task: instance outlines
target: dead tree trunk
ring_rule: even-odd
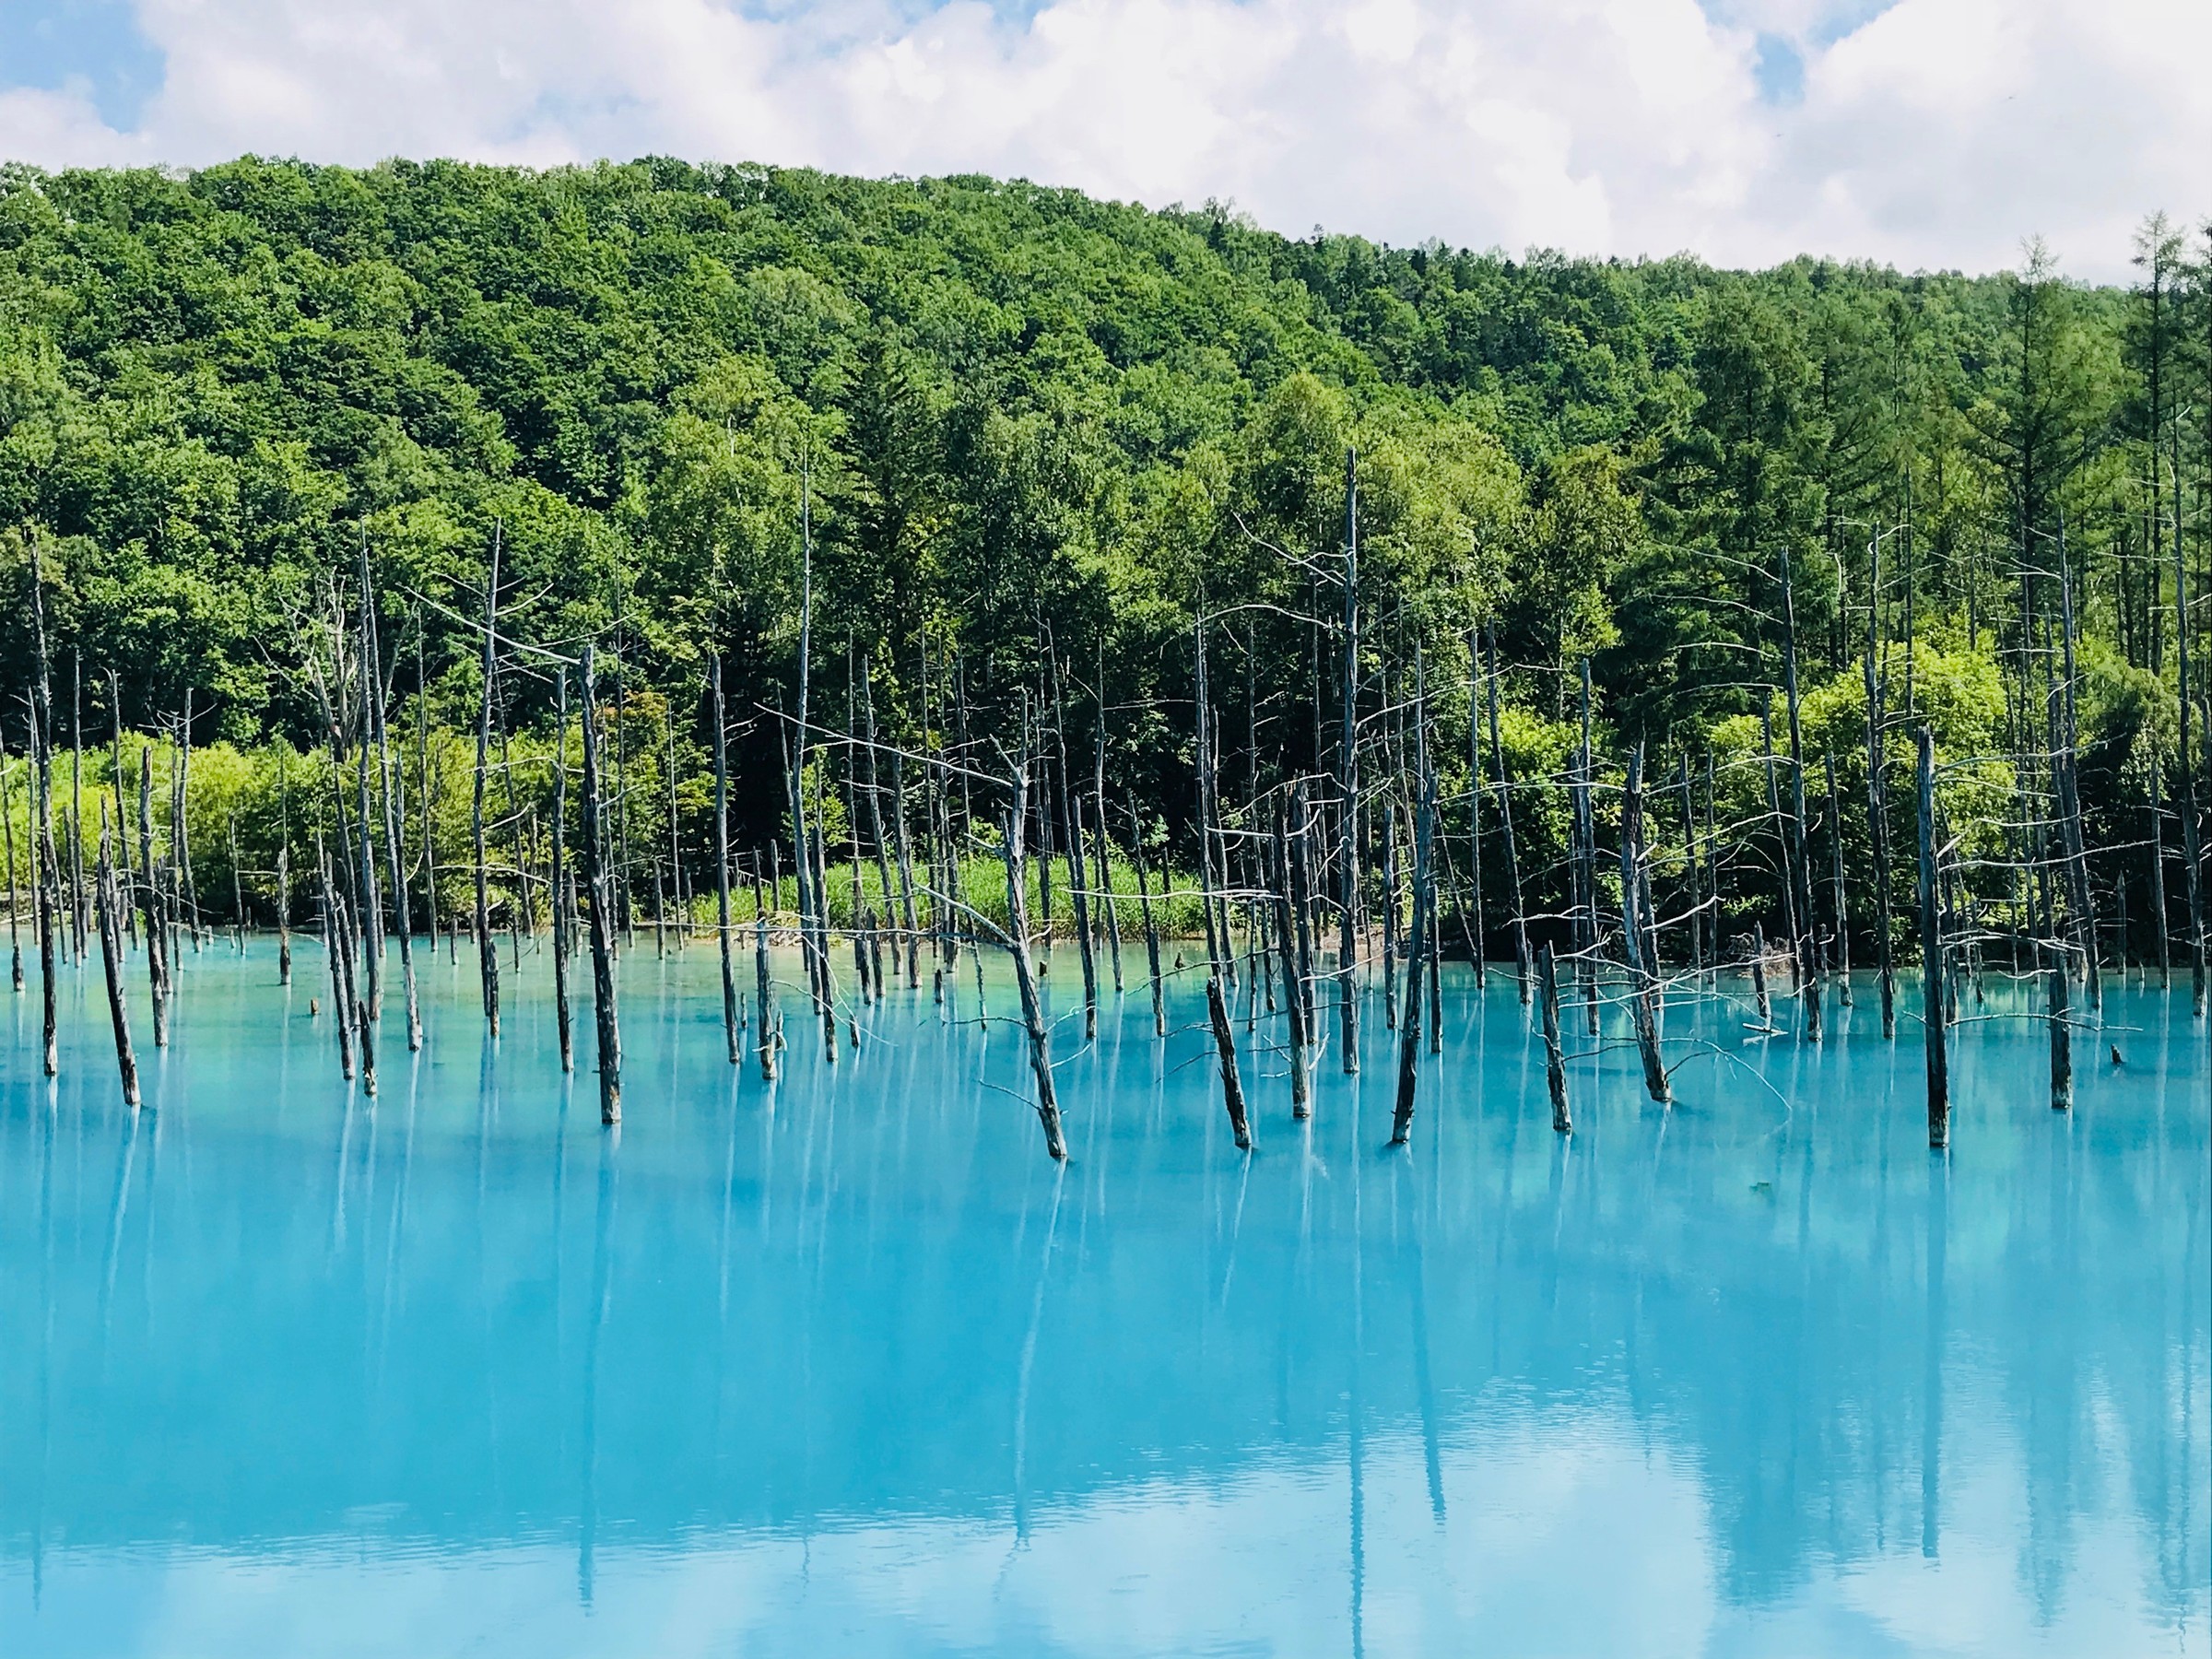
[[[1037,1110],[1049,1156],[1057,1162],[1067,1156],[1052,1066],[1050,1029],[1042,1018],[1030,954],[1024,831],[1028,812],[1027,790],[1030,761],[1027,715],[1025,712],[1022,750],[1015,776],[1012,804],[1003,822],[1002,856],[1006,877],[1009,923],[1008,948],[1015,971],[1037,1096]]]
[[[1594,781],[1591,677],[1587,656],[1580,662],[1580,739],[1574,759],[1571,799],[1572,820],[1572,894],[1578,978],[1584,1006],[1587,1031],[1594,1037],[1599,1030],[1599,996],[1596,974],[1601,925],[1597,909],[1595,830],[1591,793]]]
[[[125,1105],[135,1110],[140,1105],[140,1084],[131,1035],[122,972],[121,902],[111,858],[111,839],[105,802],[101,806],[100,850],[97,876],[97,917],[123,1096]]]
[[[276,884],[276,908],[278,940],[279,984],[288,987],[291,982],[292,959],[289,912],[289,848],[288,797],[286,759],[289,743],[280,736],[276,741],[279,810],[278,841],[275,874]],[[151,826],[141,826],[149,836]],[[119,820],[119,836],[124,830]]]
[[[160,911],[153,842],[150,764],[150,745],[142,745],[138,809],[141,864],[147,877],[138,896],[146,935],[150,1002],[156,1048],[168,1046],[168,1003],[167,928]]]
[[[1132,799],[1130,810],[1132,821],[1132,848],[1137,879],[1141,918],[1146,940],[1156,1037],[1164,1037],[1166,1030],[1159,938],[1156,917],[1149,896],[1147,869],[1143,850],[1143,826]]]
[[[1834,924],[1834,966],[1837,972],[1839,1005],[1849,1009],[1853,1004],[1851,972],[1847,890],[1841,811],[1833,752],[1826,751],[1824,758],[1830,849],[1831,855],[1832,906]]]
[[[566,830],[567,792],[566,746],[568,720],[568,667],[564,662],[556,669],[556,748],[554,753],[548,877],[550,891],[554,993],[561,1068],[565,1074],[573,1070],[573,1023],[570,984],[570,969],[573,947],[571,879],[567,865]]]
[[[492,717],[500,534],[496,524],[485,588],[485,616],[478,733],[476,752],[471,822],[474,855],[474,924],[479,960],[483,1009],[490,1035],[496,1039],[500,1032],[500,983],[496,947],[491,935],[488,898],[485,811],[486,784]]]
[[[348,947],[334,887],[327,853],[319,832],[317,838],[317,875],[320,890],[323,940],[331,984],[335,1029],[338,1046],[342,1077],[350,1083],[355,1076],[350,1005],[347,991]]]
[[[1359,677],[1358,457],[1356,449],[1347,449],[1346,460],[1346,565],[1344,585],[1344,655],[1338,768],[1338,961],[1336,970],[1342,1069],[1347,1076],[1359,1072],[1359,1026],[1356,990],[1357,941],[1359,778],[1357,759],[1357,712]]]
[[[1646,961],[1644,931],[1639,914],[1644,886],[1641,878],[1643,802],[1641,772],[1643,751],[1641,740],[1632,747],[1627,768],[1620,832],[1620,864],[1622,892],[1624,948],[1633,988],[1632,1016],[1648,1094],[1653,1101],[1665,1105],[1671,1099],[1671,1090],[1660,1052],[1655,1005],[1657,982],[1653,965]]]
[[[728,1061],[733,1065],[741,1065],[738,999],[732,957],[725,714],[721,660],[717,654],[710,662],[713,744],[717,904],[717,927]]]
[[[2190,629],[2188,577],[2183,550],[2183,516],[2179,511],[2180,485],[2177,466],[2173,529],[2179,724],[2179,749],[2176,779],[2185,874],[2194,1013],[2201,1018],[2206,1012],[2206,949],[2202,873],[2200,867],[2195,775],[2191,745],[2193,703],[2190,684]]]
[[[1065,731],[1065,710],[1060,665],[1052,666],[1053,699],[1053,719],[1057,761],[1058,805],[1065,833],[1065,855],[1084,986],[1085,1040],[1088,1041],[1096,1039],[1098,997],[1097,968],[1091,934],[1087,876],[1087,841],[1081,821],[1080,796],[1071,781]],[[1205,686],[1204,644],[1200,635],[1199,686]]]
[[[1806,797],[1804,751],[1798,681],[1793,589],[1786,547],[1780,555],[1784,625],[1784,674],[1793,782],[1791,846],[1787,862],[1795,894],[1792,908],[1799,920],[1792,945],[1798,966],[1799,989],[1804,1009],[1804,1036],[1816,1044],[1823,1038],[1820,957],[1812,892]]]
[[[2045,974],[2050,1050],[2050,1102],[2053,1111],[2069,1112],[2074,1099],[2070,1013],[2070,970],[2064,947],[2054,942],[2049,947],[2049,965]]]
[[[584,644],[581,665],[582,697],[582,856],[591,908],[590,940],[593,957],[598,1071],[603,1126],[618,1124],[621,1117],[621,1052],[614,972],[611,909],[613,900],[607,875],[596,719],[596,680],[593,646]]]
[[[2155,741],[2147,741],[2147,771],[2146,807],[2151,887],[2151,911],[2161,990],[2171,989],[2169,903],[2165,877],[2162,828],[2163,794],[2159,762]]]
[[[1097,665],[1098,680],[1096,694],[1097,730],[1094,755],[1093,798],[1096,806],[1095,864],[1096,911],[1108,944],[1113,985],[1118,999],[1124,990],[1121,936],[1112,880],[1105,778],[1107,710],[1104,699],[1104,671],[1101,641]]]
[[[1572,1128],[1561,1044],[1557,979],[1551,946],[1547,941],[1541,946],[1537,963],[1540,990],[1542,1030],[1547,1057],[1547,1074],[1555,1133],[1570,1134]]]
[[[1876,936],[1877,980],[1883,1039],[1891,1041],[1896,1033],[1889,853],[1888,841],[1887,794],[1882,686],[1875,669],[1879,638],[1879,537],[1870,543],[1868,621],[1864,663],[1864,683],[1866,709],[1867,792],[1873,880],[1876,895]]]
[[[1499,665],[1493,628],[1487,623],[1485,635],[1489,665],[1487,689],[1488,725],[1497,782],[1500,827],[1505,853],[1514,934],[1517,988],[1524,1007],[1528,1004],[1530,957],[1522,886],[1512,816],[1511,784],[1501,743],[1499,712]]]
[[[1924,726],[1918,735],[1919,910],[1924,963],[1923,994],[1929,1141],[1933,1150],[1948,1147],[1949,1129],[1946,975],[1938,892],[1938,840],[1936,821],[1934,754],[1932,732]]]
[[[776,1077],[777,1024],[772,1006],[772,994],[768,950],[769,931],[768,910],[756,861],[753,878],[755,910],[755,959],[758,1003],[757,1007],[758,1029],[757,1052],[763,1081],[772,1083]]]
[[[1293,1118],[1303,1119],[1311,1114],[1310,1037],[1305,982],[1300,972],[1296,941],[1295,894],[1285,801],[1277,795],[1273,829],[1274,875],[1277,947],[1281,964],[1290,1053]]]
[[[53,832],[51,756],[52,723],[48,646],[43,615],[42,571],[39,544],[35,536],[31,540],[31,592],[37,667],[31,725],[36,773],[38,886],[36,916],[42,982],[42,1071],[49,1078],[58,1074],[56,953],[54,908],[60,876]]]
[[[401,770],[394,764],[389,733],[379,629],[364,540],[360,573],[363,612],[364,677],[367,692],[367,710],[376,743],[393,927],[398,945],[406,1001],[407,1047],[411,1053],[419,1051],[422,1041],[422,1026],[412,946],[412,924],[404,855],[402,829],[405,819]]]
[[[1407,1145],[1415,1110],[1423,1009],[1423,981],[1430,959],[1429,935],[1433,924],[1431,849],[1436,786],[1429,770],[1422,695],[1416,691],[1417,747],[1414,782],[1418,793],[1414,830],[1414,862],[1411,924],[1406,955],[1406,987],[1399,1038],[1398,1071],[1391,1144]]]
[[[25,984],[18,913],[18,881],[11,802],[8,796],[5,748],[0,745],[0,822],[5,822],[7,877],[7,899],[11,949],[11,982],[14,992],[20,994]]]
[[[81,652],[72,652],[72,795],[69,818],[70,870],[70,906],[73,923],[75,960],[82,962],[87,955],[89,916],[85,870],[82,776],[83,771],[81,700]]]

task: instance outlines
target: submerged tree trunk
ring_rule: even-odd
[[[11,950],[11,981],[14,993],[21,993],[25,984],[18,913],[18,883],[12,806],[8,794],[5,747],[0,745],[0,824],[5,824],[8,913]]]
[[[1842,838],[1842,824],[1833,751],[1826,751],[1824,758],[1830,849],[1831,855],[1832,903],[1834,925],[1834,968],[1837,974],[1839,1005],[1846,1009],[1853,1006],[1845,857]]]
[[[581,666],[582,697],[582,856],[590,903],[590,940],[593,957],[598,1072],[603,1125],[618,1125],[621,1117],[621,1051],[614,971],[611,908],[613,902],[606,865],[596,717],[596,678],[593,646],[584,644]]]
[[[739,1036],[739,1006],[732,955],[725,708],[721,659],[717,654],[710,659],[713,747],[717,907],[717,932],[723,988],[724,1012],[728,1060],[733,1066],[742,1064],[742,1048]]]
[[[1065,1160],[1067,1153],[1052,1067],[1050,1030],[1041,1014],[1030,954],[1024,831],[1028,812],[1029,742],[1025,712],[1022,751],[1016,773],[1012,804],[1002,823],[1002,857],[1006,877],[1009,922],[1008,948],[1015,971],[1037,1097],[1036,1110],[1044,1134],[1047,1154],[1055,1161]]]
[[[567,800],[566,743],[568,721],[568,667],[564,662],[556,670],[556,748],[554,753],[548,877],[550,892],[554,992],[559,1047],[562,1072],[573,1072],[573,1018],[570,982],[570,970],[573,946],[571,878],[567,866],[566,828]]]
[[[1359,1027],[1355,977],[1357,959],[1356,934],[1359,778],[1357,760],[1357,710],[1359,676],[1358,453],[1347,448],[1346,461],[1346,566],[1344,586],[1344,656],[1337,785],[1339,920],[1337,969],[1341,1062],[1346,1076],[1359,1072]]]
[[[500,534],[496,525],[485,589],[484,641],[481,663],[482,680],[472,805],[472,829],[474,857],[474,924],[479,960],[483,1010],[490,1035],[496,1039],[500,1032],[500,1004],[499,969],[490,926],[488,883],[485,801],[493,700],[500,548]]]
[[[96,902],[98,926],[123,1096],[125,1105],[135,1110],[140,1105],[140,1084],[130,1030],[122,972],[121,902],[111,857],[111,838],[106,806],[102,803]]]
[[[1869,545],[1869,594],[1867,629],[1864,662],[1864,686],[1866,710],[1867,796],[1876,907],[1875,922],[1877,979],[1883,1039],[1894,1039],[1896,1023],[1892,950],[1891,879],[1888,836],[1886,769],[1882,685],[1876,669],[1879,633],[1879,537]]]
[[[1489,661],[1487,692],[1488,726],[1497,782],[1500,826],[1505,853],[1514,936],[1517,985],[1521,1002],[1525,1007],[1530,996],[1529,975],[1530,959],[1521,874],[1518,860],[1512,812],[1512,787],[1501,744],[1499,708],[1499,665],[1493,627],[1486,624],[1485,637]]]
[[[1561,1045],[1557,978],[1551,946],[1547,941],[1541,946],[1537,964],[1541,1003],[1542,1033],[1547,1055],[1547,1074],[1555,1133],[1571,1134],[1572,1127]]]
[[[1310,1038],[1305,985],[1299,970],[1299,954],[1296,947],[1295,888],[1287,823],[1287,806],[1278,794],[1273,824],[1274,873],[1277,948],[1281,963],[1290,1054],[1293,1118],[1305,1119],[1311,1113]]]
[[[1633,989],[1632,1016],[1648,1094],[1653,1101],[1665,1105],[1671,1099],[1671,1089],[1660,1053],[1655,1006],[1655,973],[1645,959],[1644,930],[1638,916],[1642,890],[1642,745],[1640,740],[1631,749],[1628,762],[1620,830],[1620,864],[1622,889],[1624,946]]]
[[[1935,770],[1932,732],[1924,726],[1918,735],[1919,905],[1924,967],[1923,993],[1928,1128],[1931,1149],[1947,1148],[1949,1131],[1946,977],[1938,892],[1938,841],[1935,816]]]
[[[36,771],[37,924],[42,987],[42,1071],[50,1078],[58,1074],[56,953],[54,913],[59,876],[53,830],[51,759],[52,722],[48,649],[43,612],[42,572],[39,544],[35,535],[31,541],[31,592],[37,667],[31,728]]]
[[[2063,946],[2054,943],[2048,948],[2049,965],[2045,974],[2050,1051],[2050,1102],[2053,1111],[2069,1111],[2073,1103],[2073,1074],[2070,1016],[2070,970]]]
[[[388,728],[380,637],[364,540],[361,559],[364,652],[368,708],[377,747],[393,930],[397,938],[406,1002],[407,1048],[411,1053],[421,1050],[422,1027],[412,944],[412,923],[403,848],[402,770],[394,763]]]
[[[150,760],[150,745],[142,744],[138,808],[141,863],[147,877],[138,894],[145,931],[154,1040],[157,1049],[168,1046],[168,1005],[167,928],[160,913],[153,846]]]
[[[1431,859],[1435,786],[1428,767],[1424,729],[1418,739],[1414,784],[1418,793],[1414,829],[1414,863],[1411,925],[1406,955],[1406,988],[1399,1036],[1398,1071],[1391,1144],[1407,1144],[1415,1110],[1423,1009],[1423,979],[1430,960],[1430,930],[1434,926]],[[1417,727],[1426,725],[1417,693]]]

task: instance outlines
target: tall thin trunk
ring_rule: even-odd
[[[1055,661],[1051,667],[1053,700],[1053,713],[1059,815],[1065,830],[1065,855],[1084,986],[1085,1041],[1096,1040],[1098,999],[1097,967],[1091,933],[1087,875],[1087,841],[1081,820],[1080,794],[1072,782],[1065,737],[1065,704],[1061,666]],[[1203,635],[1201,631],[1199,685],[1204,686]],[[1201,767],[1206,762],[1202,740]]]
[[[286,759],[289,743],[280,736],[276,741],[279,813],[278,841],[275,874],[276,885],[276,905],[280,985],[288,987],[291,982],[292,962],[290,922],[288,794]]]
[[[346,939],[325,847],[319,832],[317,838],[317,870],[325,960],[331,982],[334,1023],[338,1047],[342,1077],[350,1083],[355,1076],[352,1027],[347,986],[348,947]]]
[[[490,1035],[496,1039],[500,1032],[500,997],[497,952],[490,930],[485,814],[485,802],[493,703],[500,531],[496,524],[485,588],[485,614],[478,728],[474,771],[471,822],[474,860],[474,925],[479,961],[483,1009]]]
[[[1482,806],[1484,792],[1481,749],[1481,723],[1478,712],[1479,699],[1471,682],[1468,727],[1469,794],[1469,856],[1473,910],[1473,925],[1466,929],[1477,991],[1487,984],[1484,902],[1481,861]],[[1466,640],[1472,682],[1480,682],[1481,658],[1477,634],[1470,629]]]
[[[1130,807],[1132,825],[1132,849],[1137,881],[1141,918],[1147,944],[1152,1006],[1156,1036],[1164,1037],[1166,1030],[1159,935],[1148,889],[1148,875],[1143,849],[1143,827],[1132,800]]]
[[[1891,882],[1888,838],[1886,769],[1882,685],[1876,669],[1879,635],[1879,536],[1869,543],[1869,604],[1864,666],[1864,686],[1866,712],[1867,797],[1873,881],[1876,898],[1875,929],[1882,1037],[1894,1040],[1896,1025],[1892,946]]]
[[[14,993],[21,994],[25,983],[18,912],[18,885],[12,806],[8,794],[5,747],[0,745],[0,820],[5,822],[8,917],[11,949],[11,982]]]
[[[2196,788],[2191,740],[2193,704],[2190,684],[2190,630],[2188,575],[2184,555],[2177,434],[2174,440],[2176,453],[2172,545],[2175,578],[2175,629],[2179,724],[2177,782],[2186,886],[2193,1010],[2200,1018],[2206,1012],[2206,947],[2202,873],[2200,868]]]
[[[84,844],[81,651],[72,651],[72,799],[69,822],[71,901],[76,959],[81,962],[87,955],[89,909],[85,870]]]
[[[1358,450],[1347,448],[1346,461],[1346,505],[1344,606],[1344,654],[1338,769],[1338,960],[1336,971],[1342,1068],[1347,1076],[1359,1071],[1359,1028],[1356,989],[1357,828],[1359,804],[1357,757],[1357,710],[1359,676]]]
[[[1005,870],[1009,923],[1008,947],[1015,971],[1037,1095],[1037,1109],[1049,1157],[1059,1162],[1068,1156],[1052,1068],[1050,1029],[1042,1018],[1030,954],[1024,833],[1028,814],[1027,792],[1030,758],[1028,714],[1024,711],[1022,748],[1015,775],[1012,804],[1002,823],[1002,859]]]
[[[2045,975],[2050,1056],[2050,1102],[2053,1111],[2070,1111],[2074,1093],[2071,1040],[2070,991],[2071,971],[2063,945],[2053,942],[2048,947],[2049,963]]]
[[[717,915],[717,933],[723,985],[725,1034],[729,1064],[741,1065],[738,1001],[732,954],[727,786],[726,723],[721,658],[716,654],[710,659],[711,704],[713,732]]]
[[[371,1018],[382,1018],[382,900],[378,889],[371,779],[375,700],[379,689],[371,617],[374,592],[369,572],[365,530],[358,542],[360,613],[357,641],[360,685],[355,728],[357,786],[358,865],[355,875],[362,956],[360,967],[366,1006]]]
[[[2159,762],[2155,741],[2147,741],[2147,769],[2146,805],[2153,928],[2161,990],[2171,989],[2169,903],[2165,877],[2162,822],[2163,796]]]
[[[603,1125],[615,1126],[621,1119],[621,1051],[613,964],[612,899],[606,866],[596,717],[596,684],[594,649],[587,641],[582,650],[581,668],[582,698],[582,857],[591,909],[590,939],[593,958],[598,1071]]]
[[[111,706],[112,758],[111,785],[112,796],[116,848],[119,868],[118,891],[128,895],[135,892],[136,877],[132,864],[128,818],[124,792],[123,734],[119,675],[111,667],[109,675]],[[135,902],[124,903],[123,926],[128,944],[136,946],[137,912]]]
[[[1486,624],[1485,634],[1489,667],[1487,688],[1488,726],[1498,790],[1499,820],[1505,853],[1514,936],[1517,988],[1522,1004],[1526,1006],[1530,994],[1529,978],[1530,958],[1523,890],[1512,816],[1512,785],[1501,744],[1499,710],[1500,670],[1493,625]]]
[[[1414,830],[1414,861],[1411,924],[1406,945],[1405,994],[1401,1018],[1397,1079],[1391,1144],[1407,1145],[1415,1110],[1423,1009],[1424,975],[1430,963],[1430,932],[1433,925],[1431,848],[1435,806],[1435,781],[1430,772],[1426,744],[1425,687],[1419,681],[1418,653],[1417,650],[1416,741],[1413,784],[1417,794]]]
[[[1924,963],[1923,997],[1929,1145],[1935,1149],[1947,1148],[1949,1107],[1947,1025],[1948,1013],[1945,992],[1946,971],[1938,897],[1938,841],[1935,812],[1935,767],[1932,732],[1924,726],[1918,735],[1919,913]]]
[[[1273,822],[1274,904],[1277,954],[1281,962],[1290,1052],[1293,1118],[1305,1119],[1311,1112],[1310,1038],[1304,984],[1299,971],[1294,910],[1296,900],[1287,821],[1288,805],[1278,794]]]
[[[189,686],[185,692],[182,715],[180,723],[172,813],[172,853],[182,914],[195,952],[201,947],[203,927],[192,860],[189,827],[190,801],[190,768],[193,746],[193,693]]]
[[[1624,950],[1633,987],[1633,1020],[1648,1096],[1663,1105],[1671,1100],[1671,1089],[1660,1053],[1655,1006],[1655,965],[1646,961],[1644,931],[1638,915],[1644,887],[1641,877],[1643,859],[1642,743],[1632,745],[1627,767],[1620,830],[1620,860]]]
[[[1833,751],[1824,753],[1834,927],[1834,966],[1838,978],[1839,1005],[1846,1009],[1853,1006],[1851,967],[1846,873],[1840,800]]]
[[[1104,671],[1101,641],[1097,666],[1097,726],[1094,762],[1096,901],[1109,946],[1113,983],[1117,998],[1124,991],[1122,944],[1113,893],[1105,784],[1106,731],[1107,711],[1104,697]]]
[[[31,538],[31,590],[37,674],[33,688],[32,740],[36,771],[37,822],[35,831],[38,858],[37,926],[42,984],[42,1070],[49,1078],[58,1074],[56,954],[54,907],[59,874],[53,832],[51,758],[52,721],[48,647],[43,611],[41,559],[38,539]]]
[[[362,623],[367,714],[372,727],[376,747],[393,932],[397,938],[406,1005],[408,1052],[418,1052],[422,1043],[422,1025],[412,945],[412,925],[403,845],[404,807],[401,769],[394,761],[388,724],[380,631],[364,539],[361,551]]]
[[[754,930],[757,1003],[757,1053],[763,1082],[775,1082],[778,1042],[778,1021],[773,1007],[769,957],[769,905],[762,889],[757,857],[752,877],[755,913]]]
[[[140,1105],[140,1086],[123,981],[123,946],[119,915],[122,906],[111,857],[111,835],[105,801],[100,809],[101,825],[100,856],[97,873],[97,917],[122,1092],[125,1105],[135,1110]]]
[[[1572,891],[1578,960],[1577,968],[1589,1034],[1595,1036],[1599,1030],[1598,947],[1602,933],[1597,900],[1595,829],[1592,799],[1594,771],[1592,724],[1592,691],[1590,664],[1586,655],[1580,662],[1579,742],[1574,759],[1571,798],[1573,830]]]
[[[1541,945],[1537,966],[1541,1001],[1542,1034],[1547,1054],[1547,1077],[1555,1133],[1570,1134],[1572,1128],[1561,1045],[1558,985],[1552,948],[1548,941]]]
[[[1783,604],[1785,692],[1793,780],[1790,867],[1794,886],[1794,909],[1799,920],[1793,940],[1805,1020],[1804,1036],[1816,1044],[1823,1039],[1820,954],[1812,893],[1805,782],[1804,749],[1799,695],[1794,597],[1786,547],[1779,556]]]
[[[568,665],[563,662],[556,670],[556,742],[553,769],[548,877],[553,959],[553,973],[558,1040],[562,1072],[573,1070],[573,1019],[569,975],[573,947],[571,875],[568,867],[566,830],[567,798]]]
[[[154,858],[150,744],[142,744],[138,805],[141,864],[146,878],[137,894],[146,936],[150,1002],[155,1046],[159,1049],[168,1046],[168,977],[167,952],[168,930],[160,910],[157,865]]]

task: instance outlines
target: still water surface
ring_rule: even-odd
[[[902,1654],[2205,1655],[2212,1652],[2212,1289],[2206,1042],[2183,999],[2114,991],[2069,1116],[2048,1110],[2041,1028],[1996,1018],[1961,1031],[1953,1151],[1926,1151],[1917,1027],[1883,1044],[1869,994],[1825,1049],[1747,1039],[1735,1014],[1671,1012],[1680,1104],[1653,1110],[1618,1047],[1574,1065],[1575,1134],[1551,1133],[1540,1054],[1507,978],[1450,973],[1445,1055],[1426,1062],[1413,1149],[1393,1154],[1380,1005],[1363,1079],[1324,1059],[1312,1125],[1293,1125],[1279,1060],[1246,1053],[1261,1140],[1249,1160],[1231,1147],[1194,989],[1172,991],[1164,1052],[1136,983],[1084,1050],[1078,1018],[1059,1028],[1071,1162],[1043,1158],[1016,1030],[899,992],[830,1070],[792,1007],[787,1077],[771,1089],[723,1058],[718,971],[707,947],[658,962],[643,938],[624,966],[627,1123],[603,1134],[591,1075],[560,1076],[542,971],[526,956],[498,1045],[485,1041],[469,953],[426,972],[427,1049],[410,1062],[393,1007],[373,1103],[339,1081],[312,947],[287,994],[266,947],[189,961],[171,1052],[147,1053],[148,1110],[119,1109],[98,972],[66,989],[62,1079],[37,1076],[37,981],[0,1014],[0,1654],[39,1656]]]

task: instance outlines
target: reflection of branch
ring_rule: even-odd
[[[1790,1102],[1758,1068],[1752,1067],[1739,1055],[1703,1040],[1692,1040],[1692,1053],[1683,1055],[1667,1073],[1670,1080],[1676,1072],[1691,1060],[1699,1058],[1716,1058],[1735,1065],[1759,1082],[1785,1110],[1791,1110]]]

